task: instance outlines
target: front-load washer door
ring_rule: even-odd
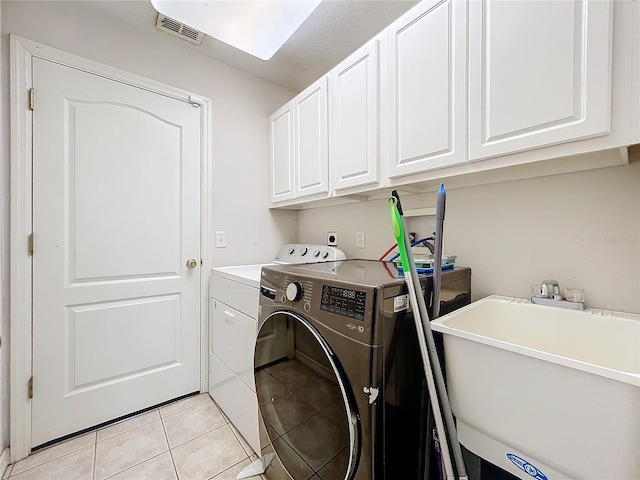
[[[272,362],[266,365],[256,360],[255,380],[260,412],[271,445],[282,465],[293,479],[308,479],[315,475],[324,480],[348,480],[353,478],[358,461],[360,446],[360,427],[352,390],[344,375],[339,361],[324,338],[308,320],[293,312],[281,311],[269,315],[261,326],[255,354],[256,359],[273,358]],[[273,352],[282,350],[283,342],[287,344],[286,353],[274,360]],[[262,445],[264,453],[269,445]]]

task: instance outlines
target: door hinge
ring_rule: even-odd
[[[31,88],[29,90],[29,106],[30,110],[34,110],[34,90],[35,89]]]
[[[32,399],[33,397],[33,376],[31,376],[28,382],[28,395],[29,399]]]
[[[34,235],[32,232],[28,237],[28,249],[29,255],[33,255],[34,253]]]

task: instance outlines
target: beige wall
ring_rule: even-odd
[[[627,166],[448,190],[445,227],[445,253],[458,255],[458,264],[472,267],[474,300],[492,294],[522,297],[530,296],[529,286],[551,277],[562,285],[585,289],[587,306],[640,313],[640,161]],[[301,242],[325,242],[327,230],[338,230],[339,245],[350,258],[377,258],[394,240],[390,225],[389,209],[383,199],[356,204],[307,210],[299,212],[299,237]],[[402,196],[405,204],[413,208],[435,205],[435,194]],[[410,219],[411,229],[422,236],[434,222],[433,217],[424,217],[420,220]],[[356,230],[366,229],[367,249],[355,249]]]

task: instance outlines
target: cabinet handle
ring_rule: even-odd
[[[235,314],[227,310],[225,310],[224,313],[225,317],[225,321],[226,321],[229,323],[235,323]]]

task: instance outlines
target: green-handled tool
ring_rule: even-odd
[[[388,200],[391,209],[392,227],[399,249],[402,266],[410,300],[413,307],[413,314],[417,336],[422,357],[428,392],[432,407],[437,432],[440,439],[444,473],[447,480],[455,480],[454,472],[449,450],[446,432],[440,408],[439,400],[424,332],[418,300],[418,295],[422,295],[420,284],[414,285],[411,273],[411,264],[408,256],[405,231],[403,219],[398,210],[398,199],[392,196]]]
[[[392,226],[398,247],[400,255],[403,271],[408,271],[409,265],[407,254],[407,249],[404,240],[404,223],[398,209],[398,202],[397,198],[392,196],[387,201],[391,208]]]

